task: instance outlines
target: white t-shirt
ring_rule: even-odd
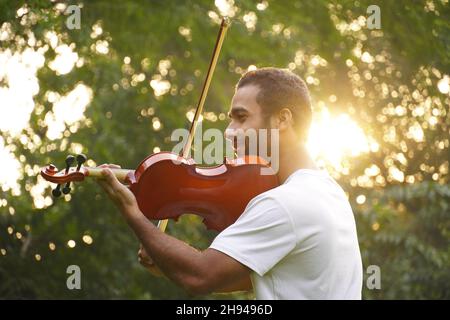
[[[250,201],[244,212],[237,221],[219,234],[209,247],[226,254],[245,265],[252,270],[251,279],[257,299],[361,299],[362,281],[362,265],[354,217],[351,207],[343,190],[326,172],[308,169],[300,169],[292,174],[282,185],[259,195]]]

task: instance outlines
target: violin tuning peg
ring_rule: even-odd
[[[66,158],[65,163],[66,163],[66,167],[65,172],[68,173],[71,165],[74,163],[75,159],[76,158],[72,155],[68,155]]]
[[[61,196],[61,192],[60,188],[61,186],[59,183],[56,188],[52,190],[52,194],[54,198],[55,197],[56,198]]]
[[[75,157],[73,155],[69,155],[67,156],[65,161],[66,165],[71,166],[75,161]]]
[[[84,163],[87,159],[87,157],[83,154],[78,154],[76,158],[78,163]]]
[[[76,158],[78,164],[77,167],[77,171],[79,171],[80,167],[81,169],[81,165],[85,162],[86,162],[87,158],[84,154],[78,154]]]
[[[69,194],[71,190],[70,186],[70,182],[67,182],[65,186],[63,187],[62,192],[64,194]]]

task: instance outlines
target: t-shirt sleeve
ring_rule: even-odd
[[[267,272],[289,253],[295,248],[297,240],[291,220],[288,214],[280,204],[272,197],[265,195],[259,195],[248,204],[243,214],[238,218],[236,222],[221,232],[209,247],[224,253],[245,265],[261,276]]]

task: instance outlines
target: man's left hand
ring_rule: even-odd
[[[127,219],[131,218],[134,215],[143,215],[139,209],[136,199],[134,195],[129,188],[118,181],[118,180],[111,170],[120,168],[120,166],[112,164],[104,164],[99,166],[99,168],[103,168],[102,173],[102,178],[97,180],[98,182],[105,191],[111,200],[113,200],[116,205]]]

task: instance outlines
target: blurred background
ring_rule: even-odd
[[[355,214],[366,279],[369,265],[380,266],[382,288],[370,290],[364,282],[363,299],[450,299],[450,201],[449,172],[450,10],[448,0],[406,1],[325,1],[222,0],[210,1],[20,1],[0,0],[0,298],[53,299],[170,299],[191,297],[166,280],[153,277],[137,263],[138,242],[116,209],[93,181],[76,184],[72,193],[59,199],[51,198],[51,185],[38,176],[39,168],[51,162],[61,168],[67,155],[83,152],[89,157],[88,165],[116,163],[134,169],[145,156],[161,150],[171,150],[170,133],[177,128],[188,128],[207,69],[222,15],[231,17],[233,22],[225,40],[203,114],[203,126],[224,129],[227,123],[226,115],[237,79],[247,70],[267,66],[288,68],[305,79],[311,91],[315,114],[308,145],[315,158],[345,189]],[[176,223],[171,221],[167,232],[199,248],[206,248],[215,234],[205,230],[198,216],[185,216]],[[81,290],[68,290],[66,267],[77,264],[81,269]],[[381,29],[367,28],[367,7],[374,4],[380,7]],[[80,29],[67,26],[68,5],[77,5],[81,11]],[[211,295],[202,298],[253,298],[252,294],[235,293],[230,295]]]

